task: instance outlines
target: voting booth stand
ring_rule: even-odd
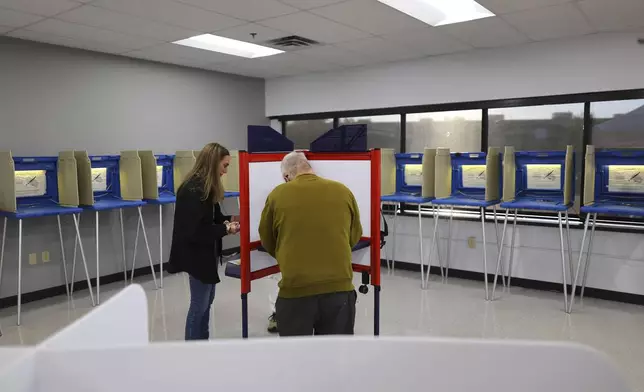
[[[330,153],[305,152],[316,174],[322,177],[343,183],[351,190],[359,206],[364,237],[353,250],[353,270],[363,274],[363,284],[372,284],[374,288],[374,334],[379,335],[380,255],[380,150],[374,150],[366,152]],[[262,250],[258,229],[262,211],[267,197],[274,188],[282,183],[281,162],[287,152],[277,153],[248,153],[243,151],[239,152],[240,213],[241,222],[240,241],[240,259],[237,265],[229,261],[225,275],[241,279],[242,319],[242,337],[248,337],[248,310],[247,301],[253,280],[279,273],[279,268],[275,259]]]
[[[0,285],[3,269],[7,224],[8,219],[14,219],[18,221],[18,278],[17,309],[17,325],[21,324],[22,270],[23,220],[33,218],[53,216],[57,218],[61,251],[61,260],[67,293],[69,296],[69,288],[61,219],[62,215],[71,215],[74,223],[76,241],[81,241],[80,236],[77,216],[82,210],[78,208],[79,202],[76,160],[72,151],[60,152],[59,157],[12,157],[11,152],[0,152],[0,214],[3,218],[3,226],[2,243],[0,247]],[[92,302],[94,302],[87,266],[81,243],[82,259]]]
[[[503,155],[503,200],[500,206],[506,210],[501,239],[501,249],[503,248],[509,212],[514,210],[514,218],[510,251],[507,282],[509,287],[511,282],[517,217],[518,210],[531,211],[545,211],[557,213],[560,236],[560,245],[562,268],[562,280],[564,299],[564,309],[568,309],[567,280],[566,276],[567,272],[572,276],[572,252],[570,234],[568,210],[574,204],[574,154],[572,146],[567,146],[566,151],[532,151],[516,152],[513,147],[507,146]],[[502,261],[502,255],[500,251],[497,261],[493,291],[493,298],[495,292],[497,279]],[[566,268],[566,248],[564,244],[564,232],[563,227],[565,219],[568,260],[569,268]]]
[[[32,347],[0,348],[0,383],[3,391],[20,392],[129,391],[174,392],[180,390],[210,390],[215,385],[218,390],[244,391],[278,390],[282,392],[376,391],[441,392],[532,392],[555,391],[578,392],[627,392],[631,390],[612,361],[605,355],[585,346],[564,342],[535,342],[426,338],[354,337],[326,337],[149,343],[147,298],[139,285],[130,285],[103,304],[37,346]],[[269,384],[276,386],[267,388],[267,380],[280,380]]]
[[[450,206],[450,213],[448,231],[448,244],[445,268],[445,276],[448,277],[449,270],[451,241],[451,224],[454,206],[478,208],[481,216],[482,244],[482,251],[484,271],[485,299],[489,301],[487,257],[487,248],[485,224],[485,211],[489,206],[493,209],[497,248],[498,253],[501,254],[496,211],[496,205],[500,202],[501,192],[501,162],[498,148],[489,148],[488,152],[464,153],[450,153],[449,149],[441,148],[436,151],[435,171],[435,198],[432,203],[436,205],[440,213],[440,206]],[[438,226],[438,219],[435,223],[435,232]]]
[[[78,170],[78,188],[81,207],[87,211],[93,211],[95,215],[96,257],[96,303],[100,305],[100,242],[99,215],[100,211],[119,210],[124,279],[127,283],[127,264],[123,223],[123,208],[137,208],[138,214],[138,222],[141,226],[155,285],[158,288],[142,213],[142,206],[147,203],[143,200],[143,193],[141,159],[137,151],[123,151],[120,156],[115,155],[99,156],[88,156],[86,151],[75,151]],[[75,243],[72,270],[71,292],[73,293],[76,261],[76,245]]]
[[[394,154],[393,150],[383,149],[381,153],[382,177],[382,192],[381,201],[383,205],[389,204],[394,206],[393,232],[391,260],[386,256],[388,266],[393,270],[395,265],[396,236],[398,211],[405,205],[416,205],[418,210],[418,230],[419,252],[421,272],[421,287],[426,287],[424,260],[425,260],[423,246],[424,242],[421,210],[423,206],[430,205],[435,196],[434,183],[436,149],[425,149],[423,153],[404,153]],[[437,233],[435,224],[430,255],[433,251],[433,244],[437,243],[436,239]],[[432,204],[432,213],[435,223],[437,218],[436,212]],[[427,271],[427,282],[429,276],[430,262],[428,262]],[[439,253],[439,265],[443,274],[443,269]]]
[[[586,215],[578,262],[574,276],[572,287],[572,292],[568,312],[572,312],[582,261],[589,225],[591,229],[583,270],[583,278],[581,282],[580,300],[583,300],[591,260],[592,246],[598,214],[609,216],[639,218],[644,217],[644,149],[604,149],[596,151],[594,146],[589,145],[586,150],[585,163],[584,204],[581,208],[581,213]]]

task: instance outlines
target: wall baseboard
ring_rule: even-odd
[[[644,295],[620,292],[602,289],[586,287],[584,293],[584,297],[590,297],[599,299],[638,305],[644,305]],[[558,283],[513,277],[511,281],[512,286],[544,291],[556,292],[563,293],[562,284]],[[484,278],[484,274],[479,272],[468,271],[450,268],[449,275],[450,277],[477,281],[481,282]],[[395,268],[407,271],[420,272],[420,265],[401,261],[395,261]],[[430,274],[440,276],[440,267],[431,265]],[[488,282],[492,283],[494,278],[494,274],[488,274]],[[577,286],[576,294],[580,296],[581,288]],[[566,286],[569,294],[572,290],[571,285]],[[386,267],[387,263],[386,260],[381,260],[382,265]],[[500,277],[496,284],[501,285]]]

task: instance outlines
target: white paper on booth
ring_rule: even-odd
[[[101,191],[107,191],[107,168],[92,168],[91,170],[92,182],[91,180],[92,185],[92,189],[94,192]]]
[[[404,166],[404,177],[406,185],[415,186],[422,186],[423,179],[423,175],[422,164],[409,164]]]
[[[609,173],[608,180],[608,192],[644,193],[644,166],[640,165],[609,165],[608,168]]]
[[[159,187],[159,188],[163,186],[163,166],[159,165],[157,167],[156,165],[156,169],[157,187]]]
[[[23,171],[15,171],[15,189],[16,197],[25,197],[42,196],[46,194],[47,187],[46,186],[46,172],[43,170],[27,170]]]
[[[468,188],[485,188],[486,184],[486,165],[461,165],[462,177],[462,186]]]
[[[538,190],[561,190],[561,164],[526,164],[527,180],[527,189]]]

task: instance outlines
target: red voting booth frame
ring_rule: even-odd
[[[380,219],[381,173],[381,153],[379,149],[363,152],[326,153],[302,151],[310,161],[322,160],[327,161],[352,161],[361,160],[371,162],[371,172],[370,235],[362,239],[370,241],[370,266],[353,264],[354,272],[367,273],[370,277],[370,282],[374,289],[374,335],[379,336],[380,300],[380,275],[381,261],[380,257],[381,223]],[[242,338],[248,338],[248,295],[251,291],[251,281],[279,273],[279,266],[275,266],[251,272],[251,251],[258,249],[261,241],[250,242],[250,202],[249,169],[251,163],[266,162],[280,162],[287,153],[250,153],[240,150],[239,157],[239,169],[240,191],[239,199],[241,228],[240,233],[240,254],[241,284],[242,316]]]

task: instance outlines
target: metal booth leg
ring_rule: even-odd
[[[123,214],[123,210],[119,208],[119,219],[121,234],[122,256],[123,260],[124,274],[124,280],[127,284],[127,264],[126,253],[125,244],[124,231]]]
[[[4,216],[3,223],[3,227],[2,242],[0,248],[0,285],[1,287],[2,280],[3,266],[4,256],[5,242],[6,238],[7,222],[8,218]]]
[[[493,216],[495,228],[495,237],[497,245],[497,252],[502,255],[502,249],[503,249],[502,245],[499,244],[499,231],[497,215],[497,209],[496,205],[494,206],[493,207]],[[504,265],[501,262],[500,268],[502,283],[504,287],[506,286],[505,277]]]
[[[395,271],[395,265],[396,257],[395,259],[396,245],[396,241],[397,223],[398,211],[401,207],[401,203],[395,203],[394,206],[395,209],[394,214],[393,227],[392,234],[393,236],[392,241],[391,262],[392,267],[392,271]]]
[[[452,233],[453,210],[453,205],[452,207],[451,205],[450,210],[448,228],[448,237],[447,241],[446,258],[445,264],[446,268],[446,278],[447,278],[449,271],[451,258],[450,255],[451,251]],[[440,236],[439,238],[439,243],[440,241]]]
[[[70,287],[70,295],[73,295],[74,289],[75,278],[76,268],[76,262],[78,243],[79,239],[78,236],[75,236],[74,243],[73,260],[72,265],[72,269]],[[77,223],[80,225],[81,214],[79,212],[77,219]],[[75,213],[73,217],[76,217]]]
[[[502,258],[502,253],[500,250],[498,253],[497,263],[495,271],[493,286],[492,295],[492,300],[495,300],[495,292],[497,284],[497,280],[499,272],[500,272],[502,263],[503,263]],[[509,213],[509,210],[506,210],[504,223],[501,236],[500,249],[503,249],[504,242],[507,226],[508,217]]]
[[[570,232],[569,219],[569,215],[567,210],[565,213],[566,226],[567,248],[568,252],[569,272],[569,277],[571,280],[571,286],[572,284],[573,274],[574,270],[574,266],[572,253],[571,240]]]
[[[482,247],[483,251],[484,273],[485,295],[485,300],[489,300],[488,278],[487,265],[486,237],[485,232],[485,208],[481,207],[480,211],[481,215],[482,241],[483,243]]]
[[[66,291],[68,298],[70,295],[68,277],[68,276],[65,253],[63,236],[62,231],[62,227],[61,222],[60,215],[57,215],[57,222],[59,231],[59,235],[61,250],[61,257],[63,266],[63,270],[65,278],[65,285]]]
[[[437,223],[435,209],[432,205],[432,213],[434,221],[434,228],[428,256],[427,261],[427,275],[423,278],[423,282],[422,287],[427,288],[429,284],[430,271],[432,263],[434,247],[437,241]],[[439,258],[439,262],[441,269],[441,276],[443,276],[443,271],[442,264]],[[421,265],[424,265],[424,260],[421,260]]]
[[[73,215],[74,224],[75,228],[76,235],[76,239],[80,248],[81,257],[83,264],[84,268],[89,291],[91,300],[94,307],[96,304],[94,297],[89,273],[85,255],[79,228],[80,214],[77,219],[76,215]]]
[[[159,203],[159,258],[159,262],[160,272],[159,270],[160,278],[160,288],[163,288],[163,274],[164,276],[163,269],[163,206]]]
[[[133,256],[131,273],[130,282],[133,282],[134,274],[136,262],[136,258],[138,250],[138,246],[140,227],[140,221],[137,216],[137,223],[135,239],[134,243]]]
[[[247,339],[248,337],[248,294],[246,293],[242,293],[241,295],[242,307],[242,338]]]
[[[565,304],[564,310],[568,308],[568,297],[567,293],[566,272],[566,260],[564,247],[562,214],[560,211],[558,214],[558,220],[560,236],[560,246],[562,266],[562,281],[564,296],[564,306]]]
[[[99,241],[100,236],[99,233],[99,213],[97,210],[95,213],[95,218],[96,250],[96,304],[99,305],[100,303],[100,270]]]
[[[422,205],[418,204],[418,219],[419,241],[420,264],[421,274],[421,288],[426,288],[424,287],[425,277],[425,273],[423,251],[423,236],[422,225],[421,206]],[[429,268],[427,273],[429,276]]]
[[[157,283],[156,276],[156,275],[152,258],[146,231],[142,214],[142,208],[140,205],[138,208],[138,213],[141,225],[141,229],[143,234],[144,240],[146,247],[147,252],[150,266],[152,274],[155,287],[157,290],[159,287]]]
[[[587,235],[590,219],[592,214],[587,214],[584,225],[584,229],[582,237],[581,245],[578,262],[576,270],[572,284],[572,292],[571,297],[570,304],[567,309],[567,313],[571,313],[574,305],[574,301],[575,297],[577,284],[581,268],[583,255],[584,251],[585,240]],[[593,225],[591,232],[591,236],[589,242],[589,247],[588,247],[586,260],[584,268],[586,274],[588,268],[588,263],[590,259],[589,255],[590,255],[592,248],[592,237],[593,237],[596,220],[596,214],[594,214]]]
[[[588,273],[590,265],[592,251],[593,241],[595,233],[596,222],[597,218],[597,212],[593,216],[593,220],[591,232],[585,264],[581,290],[580,297],[580,302],[584,303],[583,302],[584,293],[587,281]]]
[[[21,301],[22,279],[22,239],[23,223],[21,218],[18,221],[19,232],[18,247],[18,286],[17,309],[17,325],[20,326],[21,324]]]
[[[507,281],[507,285],[508,289],[510,288],[511,284],[512,272],[513,266],[514,252],[516,232],[518,210],[514,209],[514,217],[512,231],[511,246],[509,258],[508,277]]]

